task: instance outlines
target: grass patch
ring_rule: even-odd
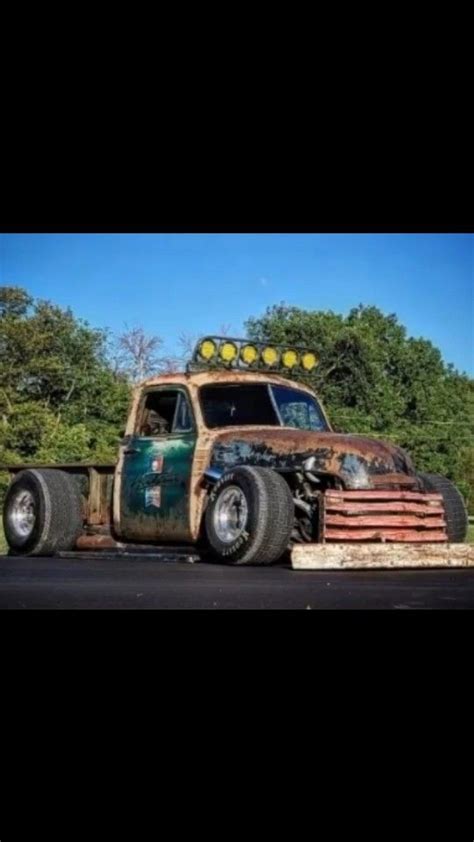
[[[0,555],[3,555],[7,553],[7,545],[3,529],[3,525],[0,517]]]
[[[474,523],[470,523],[468,529],[466,540],[469,544],[470,543],[474,544]]]

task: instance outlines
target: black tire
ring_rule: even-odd
[[[461,543],[465,540],[468,528],[468,516],[464,500],[460,492],[452,482],[443,476],[435,474],[427,474],[423,473],[419,475],[427,492],[439,493],[443,497],[447,527],[446,528],[449,542],[454,543]]]
[[[205,531],[208,545],[213,557],[227,564],[240,565],[268,565],[277,561],[285,552],[289,544],[294,522],[294,505],[291,492],[285,480],[272,469],[242,466],[225,473],[212,489],[205,515]],[[247,508],[247,516],[241,532],[235,540],[223,541],[216,530],[215,514],[222,502],[224,492],[231,486],[237,486],[244,495]]]
[[[3,511],[3,522],[6,539],[12,555],[51,556],[58,552],[72,549],[82,529],[83,523],[81,495],[72,478],[65,472],[53,469],[27,469],[18,473],[8,488]],[[33,513],[22,531],[15,514],[21,502]]]

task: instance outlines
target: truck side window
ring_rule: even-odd
[[[179,392],[170,390],[158,390],[149,393],[146,397],[139,426],[138,435],[148,437],[165,435],[171,433]]]

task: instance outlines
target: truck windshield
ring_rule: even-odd
[[[209,428],[248,425],[287,426],[307,430],[327,430],[328,428],[321,410],[316,400],[309,395],[289,387],[261,384],[220,384],[203,386],[200,390],[200,395],[205,424]]]

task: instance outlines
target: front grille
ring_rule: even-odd
[[[321,508],[319,529],[322,542],[350,542],[354,541],[397,542],[448,542],[443,499],[440,494],[398,490],[394,490],[346,491],[329,490],[324,494]]]

